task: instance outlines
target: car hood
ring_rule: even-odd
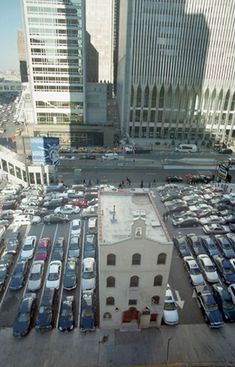
[[[95,278],[89,279],[83,279],[82,277],[82,290],[91,290],[95,289]]]
[[[21,288],[23,284],[22,285],[23,280],[23,276],[22,275],[19,279],[18,277],[16,278],[13,277],[10,283],[10,288],[17,289]]]
[[[208,272],[207,271],[206,276],[209,282],[215,282],[219,281],[219,280],[218,276],[216,272]]]
[[[36,322],[36,326],[37,328],[41,328],[51,326],[52,318],[52,312],[47,312],[49,313],[42,313],[38,315]]]
[[[29,327],[30,322],[28,321],[26,322],[16,322],[13,327],[13,335],[16,336],[22,336],[27,334]]]
[[[219,327],[223,325],[223,321],[222,316],[219,310],[215,310],[213,311],[209,311],[208,310],[207,315],[209,322],[210,326],[215,327]]]
[[[230,284],[235,283],[235,273],[230,273],[232,274],[224,274],[224,278],[226,282]]]
[[[69,317],[65,316],[66,317],[60,317],[59,324],[59,328],[65,330],[69,329],[73,326],[74,320],[73,322],[73,317]]]
[[[171,324],[175,324],[179,322],[178,310],[174,310],[168,311],[169,310],[165,310],[163,311],[164,321],[167,323]]]
[[[66,277],[65,275],[64,282],[64,287],[66,288],[70,288],[75,286],[76,282],[76,276],[68,276]]]
[[[46,260],[47,256],[47,254],[45,253],[40,253],[42,254],[38,254],[35,256],[35,260],[44,260],[42,261]]]
[[[88,330],[94,329],[95,325],[94,327],[94,318],[88,317],[90,318],[86,317],[81,317],[81,320],[80,325],[81,329]]]

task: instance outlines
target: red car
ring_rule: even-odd
[[[45,261],[47,259],[48,253],[48,247],[50,246],[51,242],[50,238],[41,238],[39,242],[37,248],[35,256],[35,260],[41,260]]]
[[[87,208],[88,206],[88,201],[84,199],[75,199],[71,201],[70,204],[76,206],[80,208]]]

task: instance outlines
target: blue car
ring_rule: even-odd
[[[51,330],[53,327],[53,308],[55,301],[55,289],[53,289],[45,288],[39,308],[36,320],[36,324],[35,326],[36,330],[42,331]]]
[[[228,238],[224,235],[215,235],[216,241],[223,255],[227,258],[234,258],[235,256],[235,252]]]
[[[24,286],[26,274],[27,272],[27,261],[23,260],[19,260],[16,265],[14,271],[13,276],[12,274],[11,281],[9,287],[12,290],[18,290],[22,288]]]
[[[23,299],[21,304],[16,318],[13,327],[13,336],[17,337],[21,337],[26,336],[29,332],[32,326],[32,322],[36,305],[36,294],[34,293],[26,293]]]
[[[209,256],[213,256],[212,257],[220,254],[220,252],[217,247],[215,241],[212,236],[206,235],[204,236],[200,236],[200,239],[207,252]]]
[[[230,294],[225,286],[221,284],[214,284],[212,287],[214,296],[225,321],[230,322],[235,322],[235,306],[233,303],[232,298]]]
[[[201,309],[203,316],[205,320],[208,324],[210,328],[219,328],[223,326],[224,324],[222,315],[220,311],[213,295],[207,286],[196,286],[195,289],[197,294],[197,298],[199,306]]]
[[[62,302],[61,310],[59,320],[59,325],[58,327],[60,331],[69,331],[73,330],[74,326],[74,296],[67,296]]]
[[[221,276],[226,284],[230,284],[235,283],[235,273],[231,264],[229,260],[221,256],[215,256],[214,259],[214,261]]]

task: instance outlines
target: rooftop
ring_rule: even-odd
[[[150,192],[145,189],[136,189],[136,191],[124,190],[120,190],[116,192],[110,191],[100,192],[99,199],[99,217],[98,221],[99,229],[99,240],[100,244],[113,244],[128,239],[131,235],[132,225],[136,219],[143,219],[146,224],[146,238],[164,243],[171,241],[168,233],[161,219],[161,217],[155,205]]]

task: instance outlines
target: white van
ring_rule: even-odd
[[[102,160],[119,160],[119,155],[116,153],[107,153],[102,156]]]
[[[198,148],[196,144],[180,144],[175,148],[175,152],[191,152],[193,153],[198,152]]]

